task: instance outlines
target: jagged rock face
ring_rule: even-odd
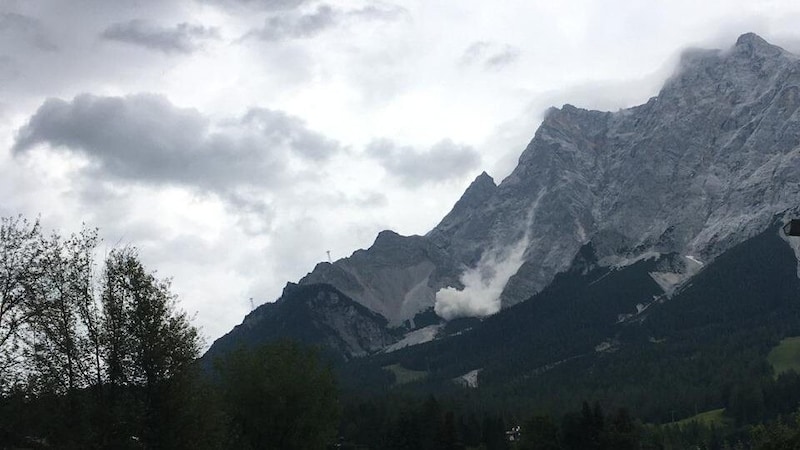
[[[335,286],[345,294],[388,320],[391,326],[397,326],[414,317],[417,313],[433,306],[435,294],[443,286],[456,284],[459,271],[450,256],[427,239],[420,236],[403,237],[391,231],[384,231],[379,234],[373,246],[366,250],[358,250],[352,256],[331,263],[319,263],[314,270],[301,280],[300,284],[326,283]]]
[[[335,290],[322,290],[308,300],[308,309],[314,313],[319,326],[325,328],[325,344],[329,347],[336,348],[343,354],[357,357],[369,354],[381,349],[397,340],[395,336],[387,332],[386,322],[365,310],[358,307],[359,305]]]
[[[765,228],[776,214],[795,206],[800,193],[800,64],[798,58],[752,34],[746,34],[729,51],[695,50],[684,53],[679,70],[665,85],[659,94],[642,105],[612,113],[583,110],[567,104],[560,109],[551,109],[511,175],[496,188],[480,190],[489,194],[475,197],[476,208],[457,208],[427,236],[463,263],[475,260],[474,250],[511,246],[527,233],[529,240],[523,264],[502,293],[504,305],[517,303],[545,287],[556,273],[566,270],[580,246],[591,240],[602,263],[610,264],[648,252],[690,254],[707,261]]]
[[[449,247],[451,236],[459,236],[459,242],[464,245],[458,249],[450,248],[451,253],[459,255],[458,260],[468,266],[474,265],[480,258],[485,249],[482,245],[486,239],[487,233],[493,226],[493,217],[484,213],[485,205],[497,194],[497,187],[494,180],[484,171],[471,184],[449,213],[443,219],[438,226],[425,236],[440,245]]]
[[[348,359],[373,353],[397,341],[401,336],[388,330],[386,319],[354,301],[331,285],[323,284],[296,285],[289,282],[278,302],[261,305],[247,316],[241,324],[215,342],[204,357],[208,361],[241,345],[255,346],[271,341],[288,338],[312,345],[320,345],[334,356]]]

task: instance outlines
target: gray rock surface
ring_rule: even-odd
[[[321,291],[309,303],[309,308],[313,310],[318,321],[317,326],[327,328],[325,344],[329,347],[335,348],[344,354],[354,357],[364,356],[380,350],[396,341],[397,337],[387,332],[386,324],[360,310],[348,299],[342,297],[335,292]]]
[[[764,229],[774,216],[800,203],[800,65],[799,58],[753,34],[745,34],[728,50],[688,50],[683,54],[678,71],[667,81],[659,94],[644,104],[614,112],[589,111],[570,105],[551,109],[520,158],[517,168],[497,186],[485,172],[477,177],[451,211],[428,235],[404,237],[389,231],[381,232],[373,246],[331,264],[321,263],[299,283],[329,283],[396,326],[434,305],[437,290],[447,286],[463,288],[459,276],[465,269],[475,267],[484,255],[527,242],[522,263],[501,294],[504,307],[526,299],[546,286],[558,272],[565,271],[582,245],[591,241],[601,264],[619,265],[649,253],[674,253],[708,262],[736,244]]]
[[[459,270],[449,255],[422,236],[401,236],[392,231],[382,231],[368,250],[358,250],[349,257],[330,263],[320,263],[306,276],[300,280],[300,284],[311,284],[324,283],[332,285],[351,298],[386,318],[391,326],[399,326],[405,321],[413,318],[417,313],[433,306],[435,294],[442,287],[458,283]]]
[[[322,346],[328,353],[347,359],[363,356],[376,352],[398,341],[403,336],[390,330],[385,318],[352,300],[335,288],[326,284],[297,285],[289,282],[278,301],[261,305],[245,317],[244,321],[214,343],[204,357],[207,363],[211,363],[215,357],[223,355],[241,346],[256,346],[282,339],[291,339],[309,345]]]
[[[451,215],[427,235],[461,262],[474,260],[473,249],[512,245],[525,230],[530,237],[524,263],[503,290],[503,305],[515,304],[543,288],[555,274],[566,269],[581,245],[591,240],[602,262],[613,265],[647,252],[674,252],[707,261],[763,229],[775,215],[796,205],[800,198],[800,64],[798,58],[752,34],[744,34],[730,50],[690,50],[683,54],[678,72],[666,82],[659,95],[642,105],[614,112],[589,111],[569,105],[550,110],[513,171],[476,210]],[[465,222],[491,225],[477,233],[468,226],[454,227],[450,224]]]

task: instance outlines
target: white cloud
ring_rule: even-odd
[[[481,66],[486,69],[496,70],[513,63],[520,57],[520,52],[519,48],[506,44],[502,45],[485,41],[476,41],[467,47],[459,60],[462,65],[467,66],[476,64]]]

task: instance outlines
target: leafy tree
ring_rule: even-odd
[[[178,309],[168,281],[159,279],[143,267],[134,248],[114,250],[107,257],[101,279],[96,279],[94,253],[98,243],[97,230],[85,229],[66,238],[56,233],[45,237],[39,224],[17,218],[0,221],[0,412],[0,434],[9,433],[9,439],[0,439],[0,446],[19,441],[19,432],[46,438],[61,448],[117,448],[140,447],[199,448],[189,436],[203,436],[196,393],[204,390],[192,366],[201,349],[201,338],[186,313]],[[188,430],[182,436],[175,430]]]
[[[19,373],[26,351],[24,335],[30,318],[35,311],[31,306],[32,291],[42,271],[43,245],[39,222],[30,223],[22,218],[1,218],[0,223],[0,393],[7,393],[17,380],[15,375]]]
[[[322,449],[332,442],[336,434],[339,411],[335,381],[330,368],[323,366],[314,351],[290,342],[281,342],[253,349],[240,348],[215,364],[220,380],[225,409],[231,421],[234,432],[231,447],[246,449]]]
[[[637,449],[641,438],[640,438],[637,427],[626,408],[620,408],[612,418],[611,416],[611,422],[602,439],[604,443],[604,448],[619,450]]]
[[[442,420],[442,407],[434,396],[430,395],[422,405],[421,409],[415,416],[419,431],[420,437],[419,449],[427,450],[441,448],[443,439]]]
[[[455,417],[453,411],[447,411],[444,416],[441,433],[439,447],[443,450],[456,450],[464,448],[457,435],[455,423]]]
[[[154,274],[146,271],[139,259],[135,249],[112,250],[107,259],[102,288],[104,354],[107,366],[107,378],[110,389],[108,406],[112,413],[114,423],[124,423],[132,409],[142,416],[133,418],[138,425],[138,437],[148,443],[158,442],[164,420],[175,412],[166,407],[171,379],[185,373],[199,355],[201,342],[197,329],[192,326],[186,313],[177,309],[176,298],[170,291],[169,281],[156,278]]]
[[[466,447],[475,447],[479,445],[481,438],[481,426],[474,412],[472,412],[462,421],[460,433]]]
[[[496,417],[486,416],[483,421],[482,428],[482,442],[488,450],[502,450],[508,447],[505,434],[506,429],[504,421],[502,417]]]
[[[753,448],[760,450],[791,450],[800,448],[800,414],[796,413],[789,417],[788,420],[780,420],[768,425],[757,425],[752,428],[751,433],[753,440]]]
[[[97,231],[84,229],[82,232],[65,239],[56,233],[41,241],[43,248],[39,275],[29,288],[31,313],[29,323],[33,344],[29,363],[38,383],[37,389],[42,392],[72,395],[79,389],[101,384],[102,366],[99,353],[100,340],[97,321],[98,309],[92,290],[93,261],[92,254],[97,244]]]
[[[525,422],[522,428],[522,438],[518,448],[521,450],[558,450],[560,447],[559,430],[558,426],[552,418],[548,416],[536,416]]]

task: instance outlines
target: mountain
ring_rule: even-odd
[[[602,283],[580,295],[602,299],[590,305],[603,311],[590,317],[607,325],[619,314],[638,314],[636,304],[647,305],[646,298],[672,298],[733,248],[768,230],[778,216],[796,210],[800,184],[800,58],[751,33],[741,36],[728,50],[689,50],[683,53],[676,73],[665,83],[659,94],[641,105],[613,112],[590,111],[570,105],[550,109],[512,173],[498,185],[485,172],[475,179],[448,215],[425,236],[402,236],[390,231],[381,232],[372,246],[333,263],[320,263],[298,285],[322,286],[360,306],[358,318],[379,327],[377,317],[386,321],[382,333],[335,329],[306,340],[333,346],[346,358],[397,348],[404,332],[437,326],[439,341],[447,341],[448,331],[464,317],[493,317],[474,323],[474,330],[485,329],[518,306],[530,307],[548,296],[559,280],[582,273],[575,283],[590,283],[589,273],[615,278],[629,270],[638,273],[636,295],[623,290],[609,297],[598,290]],[[267,304],[250,315],[266,318],[252,324],[252,328],[274,327],[264,335],[290,335],[299,332],[282,325],[286,307]],[[221,339],[223,343],[245,338],[246,322]],[[581,346],[593,348],[608,330],[580,338]],[[329,309],[324,320],[346,322],[343,310]],[[310,301],[303,296],[284,294],[277,304]],[[321,315],[325,302],[315,304]],[[318,323],[324,314],[308,320]]]
[[[418,236],[403,237],[392,231],[382,231],[377,237],[373,245],[367,250],[358,250],[351,256],[331,263],[320,263],[306,276],[299,281],[300,285],[325,283],[332,285],[363,305],[386,318],[392,326],[400,326],[404,320],[413,320],[415,315],[433,305],[436,292],[442,287],[458,282],[458,271],[450,255],[424,237]]]
[[[550,110],[513,171],[475,213],[449,218],[427,236],[462,261],[471,261],[473,248],[509,247],[525,233],[531,238],[525,249],[524,262],[503,290],[503,303],[510,306],[545,288],[555,274],[565,270],[580,247],[591,240],[602,262],[615,265],[650,252],[674,252],[707,262],[766,227],[773,215],[795,206],[800,184],[800,114],[800,63],[796,57],[752,34],[745,34],[728,50],[692,50],[684,53],[677,73],[668,80],[658,95],[642,105],[614,112],[589,111],[568,105]],[[492,224],[479,231],[467,227],[451,225],[470,222]]]
[[[208,362],[242,345],[255,345],[283,339],[290,339],[307,344],[320,346],[335,358],[364,356],[383,348],[398,339],[389,329],[386,319],[355,302],[332,286],[325,284],[296,285],[289,283],[278,301],[260,306],[245,317],[244,321],[230,332],[215,342],[204,357]]]
[[[563,413],[578,408],[585,399],[601,400],[604,406],[628,406],[641,418],[657,423],[670,421],[672,417],[689,417],[700,411],[724,408],[734,409],[742,386],[775,385],[772,369],[766,362],[767,354],[783,337],[800,335],[800,279],[796,277],[797,259],[776,224],[722,254],[671,295],[665,295],[651,274],[670,268],[680,256],[673,254],[653,256],[619,268],[599,266],[591,243],[583,247],[567,271],[560,273],[541,293],[457,332],[424,344],[355,360],[344,370],[342,377],[349,389],[382,391],[399,385],[401,379],[388,373],[387,368],[419,374],[413,383],[401,386],[407,390],[440,393],[455,390],[460,397],[469,396],[477,403],[500,403],[503,408]],[[470,373],[477,373],[474,393],[458,391],[457,382]],[[795,411],[798,397],[772,401],[773,405],[786,404],[783,414]],[[372,386],[365,385],[365,374],[371,374]],[[382,378],[374,375],[382,370],[389,376]]]

